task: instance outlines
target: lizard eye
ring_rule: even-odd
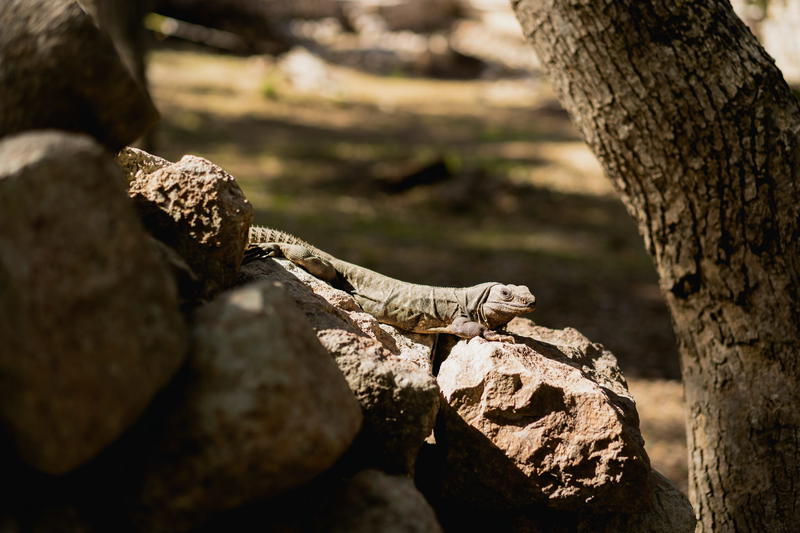
[[[500,291],[500,295],[503,300],[507,300],[511,299],[512,296],[511,291],[507,288],[502,288]]]

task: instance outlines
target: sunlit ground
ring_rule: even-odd
[[[172,160],[190,152],[214,161],[236,177],[256,210],[256,222],[286,230],[340,257],[407,281],[441,285],[468,285],[490,280],[530,285],[540,305],[532,319],[548,327],[572,326],[614,351],[636,395],[648,450],[655,466],[685,489],[686,464],[680,384],[675,381],[679,376],[675,344],[653,270],[634,225],[544,81],[456,82],[372,76],[334,67],[324,88],[311,92],[296,91],[267,59],[224,57],[202,53],[161,50],[152,55],[150,73],[153,92],[163,117],[156,152]],[[398,192],[398,183],[405,176],[437,161],[450,170],[438,182]]]

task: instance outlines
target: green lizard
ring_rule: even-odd
[[[526,286],[489,282],[470,287],[454,288],[419,285],[396,280],[357,265],[343,261],[289,234],[269,228],[252,226],[249,233],[249,246],[245,258],[246,262],[262,257],[281,255],[319,278],[339,286],[351,293],[364,311],[372,315],[380,322],[389,324],[403,330],[419,333],[449,333],[464,338],[480,336],[491,341],[514,342],[513,337],[499,333],[495,329],[504,326],[514,317],[535,310],[535,297]]]

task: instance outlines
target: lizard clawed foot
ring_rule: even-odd
[[[279,244],[274,243],[261,243],[257,244],[252,244],[245,250],[244,254],[243,263],[248,263],[252,261],[269,257],[274,257],[282,255]]]
[[[515,344],[515,340],[514,336],[502,334],[492,330],[487,329],[483,332],[482,337],[489,341],[504,342]]]
[[[510,335],[505,335],[489,329],[477,322],[465,317],[457,317],[448,327],[431,328],[427,331],[434,333],[446,333],[456,335],[462,338],[467,339],[478,337],[491,341],[515,343],[514,337]]]
[[[257,243],[251,245],[245,252],[244,263],[268,257],[283,257],[302,268],[311,274],[323,280],[330,282],[335,281],[338,277],[338,273],[331,263],[327,260],[316,255],[310,250],[304,246],[292,244],[280,243]]]

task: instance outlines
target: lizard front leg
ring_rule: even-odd
[[[485,328],[482,334],[483,338],[484,338],[490,341],[505,342],[515,344],[515,339],[513,336],[500,333],[491,329]]]
[[[334,266],[327,260],[316,255],[309,249],[301,245],[281,243],[257,243],[252,245],[247,250],[244,258],[248,261],[262,257],[284,257],[302,268],[313,275],[325,281],[332,282],[337,279],[338,273]]]
[[[458,317],[446,327],[431,328],[429,332],[451,334],[468,339],[479,336],[491,341],[505,342],[514,343],[515,341],[513,336],[501,334],[486,327],[481,324],[466,317]]]

